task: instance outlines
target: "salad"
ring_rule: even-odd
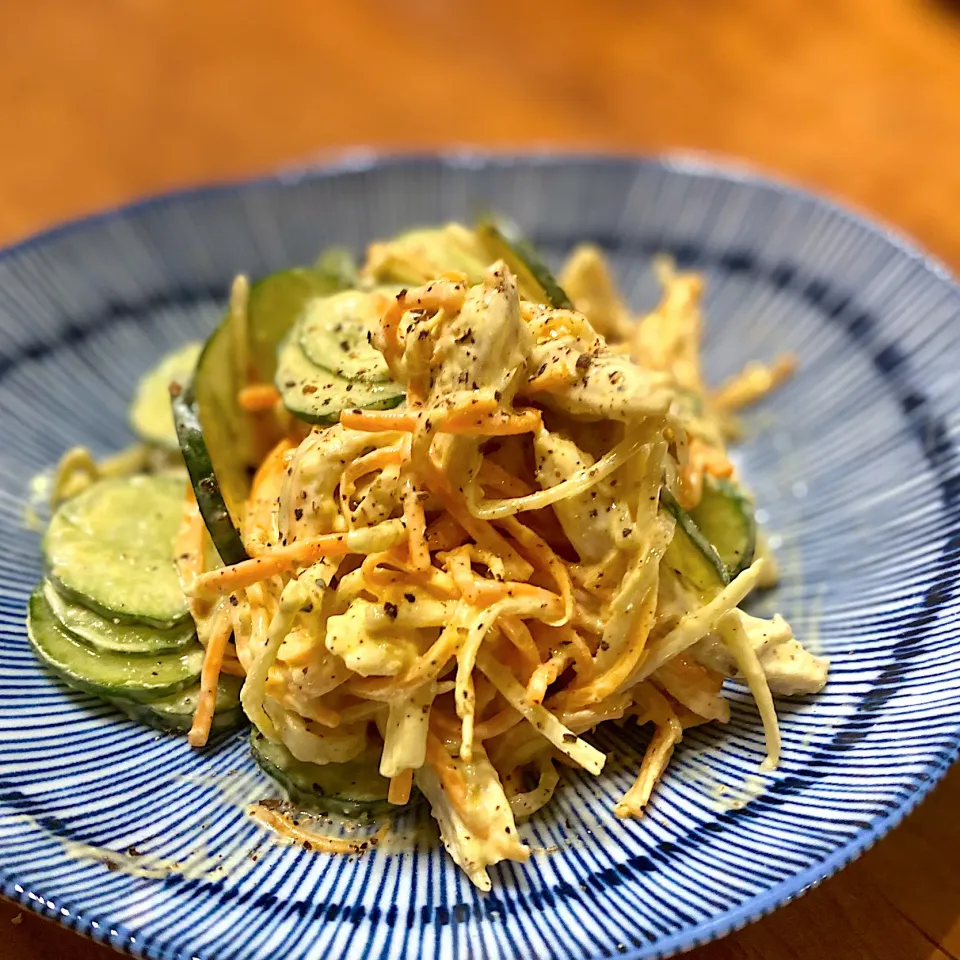
[[[66,682],[110,701],[136,720],[185,734],[194,747],[249,720],[253,755],[287,797],[257,805],[253,815],[282,834],[324,851],[361,853],[388,829],[390,813],[425,798],[449,854],[477,887],[490,890],[489,865],[530,856],[516,825],[551,802],[565,765],[602,776],[606,758],[588,736],[603,722],[634,723],[653,729],[636,780],[611,810],[618,817],[640,817],[687,727],[729,719],[724,680],[747,684],[762,717],[769,770],[779,762],[780,740],[773,696],[813,693],[826,683],[827,663],[805,650],[783,618],[761,619],[739,609],[748,594],[776,582],[776,566],[756,526],[752,499],[727,455],[739,409],[765,395],[792,371],[790,358],[750,366],[718,390],[706,387],[701,370],[701,278],[658,263],[663,298],[650,314],[635,317],[622,301],[600,250],[587,244],[574,250],[556,280],[526,241],[495,221],[414,230],[369,246],[359,267],[343,250],[329,250],[315,264],[233,284],[226,316],[208,340],[179,348],[143,379],[130,410],[141,444],[98,464],[82,447],[66,453],[53,478],[53,514],[43,540],[45,577],[29,601],[28,634],[37,656]],[[371,840],[325,835],[308,817],[311,812],[385,824]]]

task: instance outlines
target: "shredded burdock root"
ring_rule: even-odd
[[[661,505],[662,491],[692,510],[709,479],[737,480],[723,445],[722,416],[774,387],[789,371],[787,363],[747,371],[711,397],[699,374],[701,279],[661,266],[664,300],[650,316],[632,321],[595,249],[576,251],[566,275],[577,310],[558,310],[521,300],[514,278],[503,262],[492,264],[478,285],[453,272],[397,294],[372,336],[394,380],[406,389],[406,406],[390,411],[345,410],[337,424],[284,440],[257,471],[241,528],[250,559],[231,566],[204,567],[193,498],[185,505],[183,574],[207,653],[191,743],[206,742],[219,671],[244,672],[243,708],[266,737],[281,741],[299,760],[322,764],[351,760],[373,743],[382,743],[380,765],[393,804],[407,803],[414,785],[428,798],[450,854],[478,887],[489,890],[488,865],[529,856],[514,822],[548,804],[558,783],[556,761],[600,775],[606,756],[582,736],[602,722],[632,717],[655,728],[634,782],[614,808],[618,817],[640,816],[687,725],[728,717],[721,676],[741,671],[762,710],[771,766],[781,747],[765,671],[776,659],[761,650],[766,641],[730,613],[761,577],[762,559],[711,598],[696,595],[664,558],[676,525]],[[360,852],[354,841],[322,841],[261,805],[255,815],[288,837],[332,852]],[[272,387],[245,386],[239,400],[244,410],[264,411],[277,403]],[[825,668],[788,637],[808,660],[806,690],[822,685]],[[230,308],[240,324],[246,287],[238,285]]]

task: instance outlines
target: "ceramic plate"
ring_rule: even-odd
[[[694,160],[459,156],[394,159],[356,158],[339,166],[166,196],[52,230],[0,254],[0,890],[29,908],[138,957],[212,960],[486,958],[662,957],[725,934],[796,896],[861,853],[913,808],[955,758],[960,740],[959,565],[960,291],[944,270],[891,233],[810,194]],[[489,209],[511,214],[554,262],[583,238],[603,246],[636,309],[655,303],[651,257],[666,252],[708,278],[706,368],[715,383],[750,359],[792,350],[800,358],[798,375],[750,415],[739,457],[782,565],[782,585],[763,604],[786,614],[805,643],[833,660],[829,684],[821,695],[780,705],[785,759],[775,775],[759,775],[763,736],[751,699],[734,689],[732,722],[689,731],[643,821],[619,822],[610,809],[631,781],[644,745],[638,733],[604,729],[596,741],[615,755],[601,778],[568,776],[550,807],[522,829],[535,852],[529,863],[492,869],[493,893],[479,895],[425,833],[415,849],[338,859],[275,844],[244,816],[244,801],[270,793],[237,735],[203,752],[130,723],[88,696],[71,693],[44,672],[27,649],[23,604],[40,574],[38,535],[23,523],[30,478],[75,443],[104,454],[128,443],[127,403],[138,377],[163,350],[212,328],[234,272],[257,275],[309,260],[328,243],[362,244],[412,225],[473,216]]]

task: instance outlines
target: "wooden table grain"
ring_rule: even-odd
[[[960,7],[945,0],[583,0],[464,2],[453,0],[354,0],[349,3],[139,0],[0,0],[0,242],[8,242],[66,218],[178,185],[253,174],[355,145],[407,150],[473,144],[503,148],[540,146],[646,152],[683,149],[729,154],[864,208],[906,230],[955,269],[960,264]],[[750,928],[689,954],[698,960],[928,960],[960,956],[960,774],[958,769],[893,833],[837,877]],[[111,952],[0,902],[0,959],[65,958],[104,960]]]

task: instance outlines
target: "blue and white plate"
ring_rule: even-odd
[[[899,821],[945,772],[960,744],[959,568],[960,290],[942,268],[896,236],[810,194],[692,160],[458,156],[365,160],[248,183],[173,194],[53,230],[0,254],[0,890],[27,907],[138,957],[212,960],[486,958],[662,957],[725,934],[796,896],[857,856]],[[234,272],[261,274],[310,259],[328,243],[361,245],[409,226],[472,216],[491,209],[512,215],[554,262],[584,238],[605,248],[634,307],[651,306],[657,294],[649,260],[661,251],[707,276],[707,368],[714,383],[752,359],[792,350],[799,357],[799,374],[750,416],[740,459],[782,563],[783,585],[764,603],[786,614],[805,643],[833,660],[829,683],[822,695],[781,705],[785,760],[774,775],[759,775],[763,734],[750,698],[734,690],[732,721],[689,731],[642,822],[619,822],[610,809],[631,781],[644,744],[636,732],[611,729],[597,739],[616,754],[602,778],[569,776],[551,806],[523,830],[536,852],[528,864],[494,868],[492,894],[478,894],[425,833],[415,848],[339,860],[274,843],[243,815],[244,801],[269,793],[238,736],[202,752],[132,724],[92,698],[69,692],[37,666],[23,635],[24,602],[40,573],[37,534],[23,524],[30,478],[75,443],[105,454],[128,443],[127,403],[138,377],[163,350],[212,327]]]

